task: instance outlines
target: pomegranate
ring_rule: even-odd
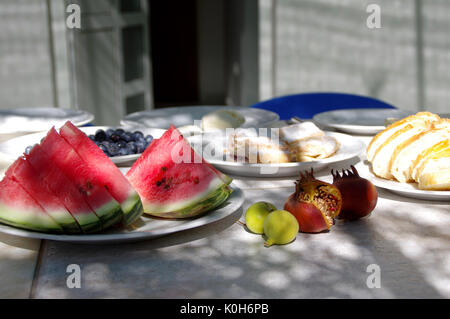
[[[342,204],[342,198],[338,188],[326,182],[315,179],[312,168],[310,172],[300,173],[300,179],[296,181],[296,187],[295,192],[289,197],[283,208],[295,216],[299,224],[300,231],[310,233],[316,233],[328,230],[334,225],[334,218],[339,215]]]
[[[343,202],[341,212],[339,216],[340,219],[349,220],[355,220],[365,216],[371,213],[377,204],[378,194],[375,186],[369,181],[359,176],[359,175],[356,169],[352,164],[351,170],[343,170],[341,175],[338,171],[334,172],[332,169],[331,173],[333,176],[333,185],[339,189],[341,193]]]

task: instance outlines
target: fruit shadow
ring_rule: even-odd
[[[395,202],[405,202],[417,205],[419,201],[396,195],[382,189],[378,189],[380,198],[391,200],[393,205],[385,205],[378,207],[367,217],[354,221],[346,221],[338,220],[335,227],[332,231],[338,230],[347,236],[357,245],[365,248],[370,256],[371,264],[379,265],[381,272],[381,286],[384,290],[388,291],[392,298],[445,298],[446,296],[436,288],[436,280],[433,285],[430,280],[438,272],[442,279],[450,276],[450,273],[446,267],[446,260],[450,252],[450,235],[442,227],[438,227],[435,223],[426,224],[412,216],[422,212],[413,210],[400,214],[396,214]],[[439,206],[449,205],[444,203],[425,201],[420,201],[419,205],[424,208],[424,212],[437,209],[441,214],[442,210]],[[420,245],[416,245],[410,237],[415,238],[420,241]],[[369,265],[361,264],[361,268]],[[366,277],[371,274],[367,271]]]
[[[280,209],[292,190],[267,189],[244,191],[246,199],[241,210],[213,224],[140,243],[117,245],[92,246],[47,242],[42,251],[42,262],[33,296],[39,298],[85,298],[89,297],[152,298],[416,298],[441,298],[446,296],[429,281],[435,276],[428,271],[436,271],[439,279],[444,279],[450,275],[446,266],[450,240],[445,228],[410,219],[408,213],[393,215],[390,206],[384,203],[367,218],[352,222],[338,222],[329,233],[310,234],[299,233],[295,241],[289,244],[265,248],[260,235],[250,234],[234,223],[251,204],[259,200],[271,201]],[[72,263],[80,264],[83,274],[82,289],[64,289],[67,275],[65,266]],[[417,252],[418,256],[407,255],[397,234],[404,236],[414,235],[423,240],[422,246],[425,250]],[[368,276],[367,267],[372,264],[379,265],[381,270],[381,288],[370,289],[367,285]],[[426,209],[433,209],[434,205],[428,205]],[[384,200],[384,191],[379,194]],[[441,241],[437,247],[435,241]]]
[[[43,261],[33,297],[42,298],[81,297],[164,298],[368,298],[424,297],[429,298],[443,298],[427,281],[411,259],[396,247],[396,243],[385,237],[383,229],[376,225],[384,220],[375,212],[373,216],[355,222],[337,223],[330,233],[312,234],[300,233],[293,243],[265,248],[259,235],[250,235],[234,224],[234,218],[226,222],[232,225],[219,233],[220,228],[200,227],[209,234],[214,232],[214,236],[206,237],[202,234],[189,234],[175,241],[176,233],[170,238],[172,245],[165,243],[156,244],[158,238],[147,243],[139,243],[131,245],[91,246],[47,242],[43,251]],[[81,264],[83,276],[82,289],[65,289],[65,267],[72,263]],[[365,271],[370,264],[378,264],[381,270],[381,289],[369,289],[366,285],[367,278],[370,274]],[[408,225],[409,220],[400,220],[404,231],[410,231],[420,225]],[[433,260],[444,267],[438,271],[445,271],[445,258],[449,254],[442,254],[439,260]],[[355,246],[356,252],[348,251],[349,241]],[[344,243],[338,240],[343,237],[347,237]]]

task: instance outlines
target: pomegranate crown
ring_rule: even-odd
[[[296,181],[299,183],[303,183],[301,182],[309,181],[315,179],[313,169],[312,167],[308,173],[308,171],[300,172],[300,176],[299,180]]]
[[[341,178],[356,177],[354,176],[359,177],[359,174],[355,167],[352,164],[351,166],[351,170],[347,169],[348,170],[342,170],[342,171],[341,175],[338,170],[334,171],[332,168],[331,173],[332,175],[334,180],[336,180]]]
[[[309,182],[314,181],[316,180],[314,176],[313,168],[312,167],[310,171],[308,171],[300,172],[300,176],[298,180],[296,180],[295,184],[296,188],[296,192],[299,193],[301,186],[302,185]]]

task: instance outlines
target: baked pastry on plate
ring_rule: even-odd
[[[415,115],[407,117],[392,124],[373,138],[367,149],[367,157],[372,165],[372,170],[375,175],[382,178],[396,180],[400,182],[417,182],[420,189],[450,190],[450,159],[449,155],[450,119],[442,119],[437,115],[427,112],[420,112]]]
[[[225,151],[228,155],[233,154],[233,159],[241,162],[256,163],[271,163],[304,162],[327,158],[336,153],[340,145],[334,137],[327,135],[312,122],[304,122],[300,123],[279,128],[279,136],[273,128],[271,138],[264,136],[258,136],[255,129],[238,129],[228,136],[228,146]]]

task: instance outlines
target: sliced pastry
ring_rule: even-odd
[[[450,138],[440,142],[422,151],[414,161],[411,167],[411,177],[416,181],[418,181],[420,175],[424,168],[428,164],[426,164],[428,160],[433,158],[435,159],[441,157],[450,147]],[[447,162],[447,165],[450,165],[450,162]]]
[[[434,127],[434,128],[411,137],[397,147],[391,157],[389,165],[391,174],[400,182],[413,182],[414,180],[411,175],[412,167],[419,154],[437,143],[447,140],[450,136],[450,129],[438,128]]]
[[[421,164],[419,168],[418,166],[416,180],[420,189],[429,190],[450,190],[450,147],[446,147],[446,148],[434,153],[435,154],[428,156]]]
[[[389,126],[384,130],[376,135],[371,141],[367,149],[367,159],[372,162],[378,150],[392,137],[396,134],[398,135],[402,133],[402,131],[407,125],[414,126],[418,122],[434,122],[440,119],[438,115],[427,112],[420,112],[418,113],[407,117],[394,123]]]
[[[310,122],[302,122],[302,123],[290,125],[285,127],[280,128],[280,139],[288,145],[291,145],[301,140],[309,138],[314,137],[324,136],[325,133],[317,127],[314,123]]]
[[[396,152],[397,148],[400,149],[405,142],[414,137],[430,129],[433,122],[439,119],[439,117],[435,118],[430,116],[423,116],[419,115],[414,118],[409,120],[405,125],[403,125],[398,129],[391,129],[387,128],[384,132],[394,131],[395,132],[385,139],[383,143],[379,145],[377,149],[373,154],[371,159],[373,172],[378,176],[387,179],[393,179],[393,175],[390,171],[391,156]],[[397,122],[392,125],[395,125]]]
[[[231,135],[229,138],[228,147],[225,152],[227,157],[235,160],[239,162],[254,163],[284,163],[292,161],[287,147],[279,143],[277,139],[272,139],[265,136],[255,136],[249,132],[242,134],[242,133]]]
[[[325,135],[323,136],[313,137],[301,140],[294,144],[290,146],[291,153],[294,158],[297,162],[311,161],[319,159],[327,158],[334,154],[339,149],[339,144],[335,138],[330,136]]]

